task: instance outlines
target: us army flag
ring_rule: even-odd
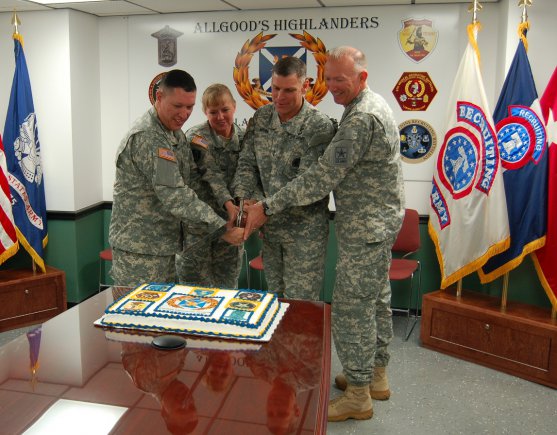
[[[468,28],[469,41],[457,72],[449,102],[447,128],[443,144],[440,149],[433,178],[430,205],[429,233],[434,243],[441,270],[441,288],[445,288],[478,269],[492,256],[508,248],[509,244],[509,228],[506,207],[506,202],[495,133],[479,66],[479,54],[476,41],[477,26],[471,23]]]
[[[547,221],[546,242],[545,246],[534,252],[532,256],[540,281],[552,304],[553,308],[557,310],[557,190],[557,67],[549,81],[547,87],[540,100],[541,107],[545,123],[549,146],[547,151],[549,171],[548,178]]]
[[[547,170],[546,133],[535,84],[523,40],[519,40],[517,49],[506,78],[493,115],[496,124],[498,147],[502,165],[511,238],[510,248],[490,259],[479,272],[481,283],[490,282],[519,266],[525,256],[544,245],[546,232]]]
[[[4,142],[13,204],[12,208],[19,243],[23,246],[44,273],[45,269],[43,257],[43,250],[47,242],[47,227],[43,172],[40,157],[40,147],[36,120],[29,77],[20,33],[14,33],[15,70],[4,131]]]

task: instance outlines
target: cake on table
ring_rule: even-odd
[[[288,306],[278,300],[275,294],[256,290],[211,288],[173,284],[142,284],[109,306],[102,317],[94,323],[99,326],[126,329],[190,334],[202,336],[242,340],[269,341]]]

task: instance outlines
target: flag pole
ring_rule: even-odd
[[[18,27],[21,23],[18,17],[15,9],[14,8],[11,23],[14,27],[14,35],[15,35],[19,34],[18,29]]]
[[[501,307],[500,307],[502,312],[505,312],[507,307],[507,297],[508,293],[509,277],[509,272],[506,272],[503,276],[503,284],[501,300]]]
[[[527,7],[531,6],[533,1],[534,0],[519,0],[518,5],[518,7],[522,7],[521,23],[524,23],[528,21]]]
[[[20,21],[15,8],[14,7],[11,23],[14,27],[13,37],[15,38],[15,37],[19,35],[18,26],[21,25],[21,21]],[[33,258],[31,258],[32,264],[32,272],[34,276],[36,273],[36,264]]]
[[[479,0],[473,0],[472,5],[469,6],[468,11],[468,12],[472,12],[472,24],[476,24],[478,22],[477,19],[477,12],[482,9],[483,6],[479,3]]]
[[[477,16],[477,12],[482,9],[482,5],[479,2],[479,0],[473,0],[472,5],[469,5],[468,12],[472,12],[472,23],[468,27],[468,31],[469,41],[472,45],[479,61],[480,57],[479,55],[479,51],[475,42],[475,37],[474,30],[478,24]],[[457,299],[460,299],[462,294],[462,278],[458,280],[456,294]]]

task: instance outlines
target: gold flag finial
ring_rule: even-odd
[[[14,9],[12,18],[11,23],[14,27],[14,34],[18,34],[18,27],[21,23],[18,17],[15,9]]]
[[[483,7],[479,2],[479,0],[473,0],[473,2],[468,8],[468,12],[472,12],[472,24],[476,24],[477,22],[477,12],[481,10]]]
[[[518,5],[518,7],[522,7],[521,23],[524,23],[528,21],[527,8],[527,7],[532,6],[532,4],[533,0],[519,0]]]

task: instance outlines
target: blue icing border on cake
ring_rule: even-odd
[[[273,296],[261,314],[259,320],[256,324],[245,324],[247,323],[222,318],[219,320],[189,315],[187,319],[183,315],[175,314],[162,314],[154,313],[147,315],[141,312],[131,311],[111,311],[109,310],[130,294],[138,290],[149,290],[148,287],[153,286],[170,286],[167,292],[159,291],[162,293],[166,293],[176,286],[176,284],[160,283],[150,283],[148,284],[141,284],[114,302],[105,310],[105,314],[119,315],[120,314],[134,316],[142,318],[151,317],[163,319],[180,320],[186,321],[191,320],[199,321],[204,323],[236,326],[248,329],[256,329],[261,325],[274,301],[278,299],[276,294],[262,291],[247,289],[236,289],[214,288],[214,290],[222,290],[235,291],[233,298],[244,292],[253,293],[261,295],[260,302],[267,295]],[[145,327],[150,329],[166,331],[183,332],[184,330],[160,327]],[[176,293],[164,296],[161,300],[153,302],[160,305],[171,297],[175,297]],[[187,286],[192,287],[192,291],[196,288],[204,288],[201,286],[195,286],[183,284],[183,286]],[[140,327],[136,324],[131,323],[125,324],[128,327]],[[212,296],[215,298],[224,298],[221,296]],[[115,325],[124,325],[120,323],[112,323]],[[181,295],[187,295],[187,293],[178,293]],[[199,335],[207,335],[200,332]],[[150,290],[154,292],[160,290]]]
[[[169,286],[169,291],[177,285],[174,283],[142,283],[121,296],[114,301],[106,308],[104,312],[105,314],[109,314],[114,313],[109,310],[111,309],[130,294],[138,290],[143,286],[148,287],[151,285],[154,285]],[[116,286],[116,285],[113,287],[123,287],[125,288],[127,286]],[[143,288],[143,289],[147,290],[147,288]]]
[[[108,327],[113,327],[115,326],[126,329],[142,329],[148,331],[173,332],[187,334],[212,337],[249,338],[257,340],[264,336],[272,325],[273,325],[276,318],[281,309],[281,304],[278,300],[277,309],[269,321],[266,328],[257,336],[244,334],[230,334],[210,332],[204,332],[197,330],[189,330],[156,326],[141,325],[129,323],[126,324],[122,323],[106,323],[101,319],[101,324]],[[276,296],[272,299],[277,299]]]

